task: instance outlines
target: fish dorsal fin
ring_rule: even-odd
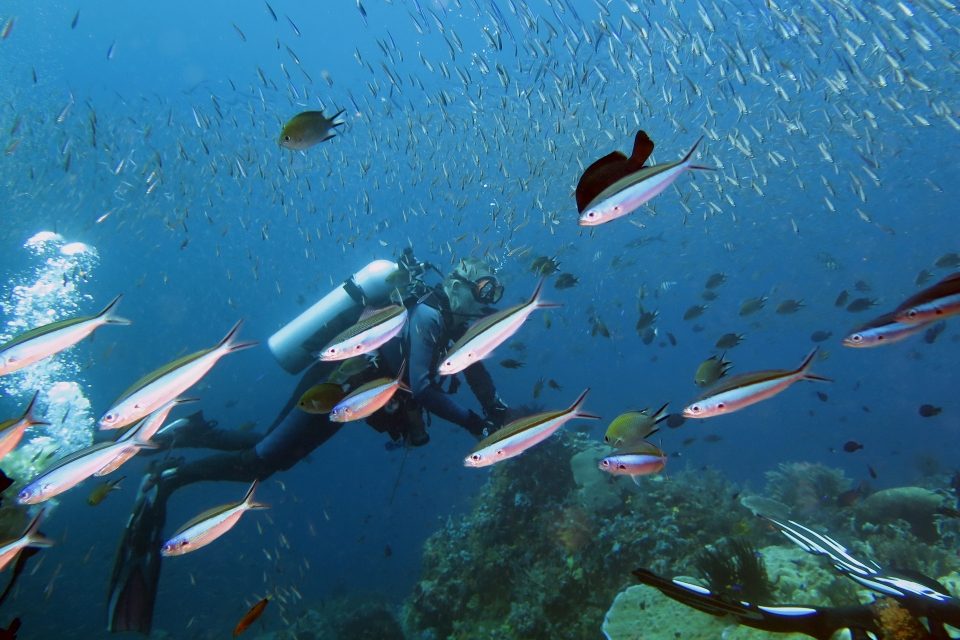
[[[369,306],[364,309],[359,318],[357,322],[360,322],[367,319],[381,311],[385,310],[388,307],[377,307]]]
[[[615,151],[596,161],[586,169],[578,182],[576,190],[576,199],[578,212],[582,213],[588,204],[605,189],[629,172],[626,168],[628,160],[622,152]]]
[[[627,161],[630,172],[637,171],[641,169],[652,154],[654,149],[654,144],[645,131],[639,130],[636,135],[632,156]]]
[[[176,531],[174,536],[179,535],[185,531],[211,518],[221,515],[227,511],[241,506],[243,502],[237,503],[226,504],[210,508],[199,514],[187,522]]]

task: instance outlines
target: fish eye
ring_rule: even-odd
[[[690,409],[691,413],[697,414],[701,412],[702,408],[698,405],[693,405]]]
[[[862,341],[863,340],[863,336],[859,334],[853,334],[855,335],[851,336],[851,341],[858,343]],[[883,339],[882,335],[881,337],[880,335],[879,339]]]
[[[910,318],[914,318],[916,317],[918,313],[916,309],[911,309],[907,312],[906,316]]]
[[[471,456],[471,460],[475,462],[479,462],[481,460],[481,456],[478,454],[474,454]]]
[[[285,135],[284,137],[284,141],[288,141],[288,143],[291,139],[292,138],[288,135]]]
[[[610,464],[608,460],[602,460],[601,462],[601,466],[605,468],[609,467]]]
[[[598,214],[594,211],[589,211],[591,212],[588,212],[586,217],[592,219],[596,217],[597,215]]]

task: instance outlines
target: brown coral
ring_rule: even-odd
[[[548,530],[552,532],[555,539],[567,554],[574,554],[593,542],[596,528],[588,513],[579,506],[564,506],[553,513],[547,524]]]
[[[891,640],[922,640],[928,637],[925,627],[910,612],[903,608],[895,601],[889,598],[883,598],[873,603],[872,608],[882,628],[884,638]]]

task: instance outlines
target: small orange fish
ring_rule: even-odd
[[[252,607],[243,617],[236,626],[234,630],[233,634],[234,638],[242,633],[262,615],[271,597],[267,596]]]

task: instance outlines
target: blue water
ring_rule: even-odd
[[[906,43],[891,36],[889,21],[863,2],[867,23],[844,22],[838,39],[821,12],[802,9],[824,32],[815,60],[799,38],[780,39],[764,3],[725,3],[726,20],[709,6],[716,33],[707,31],[693,2],[667,6],[610,2],[607,17],[593,1],[531,2],[528,8],[561,32],[555,39],[539,24],[549,57],[530,44],[516,52],[501,19],[523,40],[522,4],[493,3],[447,3],[364,0],[369,28],[352,2],[272,2],[276,23],[261,0],[246,2],[92,3],[6,2],[0,13],[17,21],[0,47],[0,138],[5,149],[22,136],[19,146],[0,159],[2,269],[8,283],[16,283],[30,263],[25,241],[42,230],[97,248],[99,264],[80,288],[82,313],[96,313],[119,292],[132,327],[106,327],[71,351],[96,418],[131,382],[182,353],[214,345],[240,317],[243,338],[264,341],[318,298],[374,258],[388,258],[411,241],[419,257],[449,268],[449,243],[459,257],[488,250],[501,262],[506,304],[527,298],[537,283],[528,268],[532,257],[553,254],[581,284],[546,296],[567,306],[550,312],[551,330],[538,311],[515,337],[529,346],[525,368],[508,371],[495,363],[517,354],[501,346],[488,365],[507,404],[528,404],[540,376],[556,380],[564,390],[545,389],[537,402],[561,409],[590,386],[587,408],[605,420],[574,424],[601,440],[608,421],[625,410],[670,404],[675,413],[697,394],[693,374],[724,332],[747,333],[747,342],[728,352],[737,373],[799,365],[817,329],[834,332],[814,370],[834,384],[799,383],[776,398],[737,413],[660,433],[672,466],[716,467],[760,490],[765,473],[782,461],[819,462],[844,469],[855,482],[876,469],[875,489],[918,482],[918,456],[933,456],[947,473],[960,452],[956,321],[930,346],[919,336],[885,348],[851,351],[838,342],[852,326],[894,307],[917,290],[913,280],[921,269],[934,269],[930,284],[951,272],[932,267],[937,256],[960,250],[955,204],[956,132],[939,112],[957,113],[958,86],[948,55],[956,49],[955,14],[926,2],[911,18],[893,4],[901,29],[940,35],[925,52],[915,34]],[[246,516],[230,534],[198,553],[165,561],[154,625],[178,637],[221,637],[270,582],[299,589],[305,600],[290,605],[286,619],[345,593],[380,590],[399,604],[419,576],[423,542],[448,519],[468,510],[489,472],[460,464],[474,442],[463,430],[434,419],[429,446],[409,453],[393,503],[389,502],[404,451],[386,451],[386,437],[361,424],[349,425],[307,460],[265,482],[257,496],[273,509]],[[123,488],[94,509],[85,504],[93,480],[62,496],[43,529],[61,544],[40,554],[0,618],[23,617],[22,637],[98,638],[113,552],[131,506],[143,463],[139,458],[122,468]],[[588,232],[577,226],[572,192],[583,167],[615,149],[629,151],[638,121],[657,143],[656,162],[679,159],[708,128],[721,138],[704,140],[700,161],[726,167],[716,178],[687,174],[675,183],[694,213],[686,215],[672,187],[638,213]],[[297,384],[263,346],[226,358],[203,380],[199,408],[228,428],[250,420],[268,427]],[[321,107],[345,110],[347,124],[333,141],[293,155],[276,144],[282,124],[299,111]],[[242,497],[241,485],[207,483],[180,490],[170,502],[169,531],[203,509]],[[775,65],[761,76],[785,87],[790,102],[752,78],[723,89],[717,66],[734,60],[737,40]],[[833,93],[824,79],[852,75],[841,59],[846,27],[865,41],[857,59],[871,80],[882,74],[887,84]],[[714,67],[690,51],[694,37],[683,38],[681,71],[701,92],[670,70],[672,46],[659,27],[679,34],[680,26],[705,40]],[[631,50],[605,36],[595,46],[581,41],[575,58],[560,42],[582,21],[597,35],[597,22],[613,25]],[[658,340],[644,347],[633,329],[639,287],[646,287],[645,309],[659,309]],[[682,321],[712,272],[729,276],[702,318]],[[930,90],[899,82],[869,36],[875,33],[900,53],[899,64]],[[843,289],[880,300],[878,308],[856,315],[833,306]],[[654,52],[648,56],[619,18],[625,15],[648,31]],[[750,319],[737,315],[743,300],[769,294],[768,306]],[[3,416],[20,414],[32,390],[0,400]],[[588,306],[595,307],[613,338],[591,337]],[[880,187],[864,172],[858,152],[878,158]],[[775,305],[791,297],[807,304],[795,315],[776,316]],[[786,62],[813,87],[798,92],[778,61]],[[664,241],[629,250],[624,243],[663,232]],[[610,42],[620,63],[635,66],[640,82],[611,64]],[[726,136],[749,138],[754,164]],[[503,51],[491,49],[481,28],[501,35]],[[690,186],[694,182],[722,211],[713,213]],[[927,420],[916,410],[927,402],[944,410]],[[638,261],[620,272],[610,266],[616,256]],[[841,448],[853,438],[867,447],[851,456]],[[282,532],[291,545],[273,562],[272,557]],[[48,600],[43,592],[59,563],[63,566]],[[509,71],[509,89],[503,90],[494,63]],[[264,619],[269,630],[283,627],[275,610]],[[851,171],[863,185],[866,203],[852,190]],[[740,119],[729,89],[750,108]],[[90,114],[96,112],[97,148],[91,146]],[[870,283],[872,294],[853,291],[858,279]],[[292,48],[313,84],[301,72],[284,46]],[[471,74],[466,91],[453,66]],[[780,115],[806,129],[788,132]],[[482,56],[491,71],[484,75],[472,54]],[[716,191],[715,178],[737,206]]]

